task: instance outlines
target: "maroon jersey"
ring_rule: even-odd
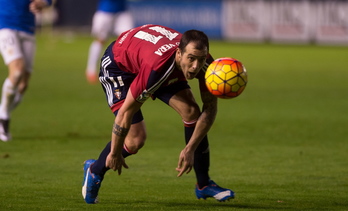
[[[182,71],[175,70],[175,53],[180,42],[181,34],[173,29],[158,25],[145,25],[125,32],[117,39],[112,48],[112,51],[114,55],[114,61],[121,70],[127,72],[137,75],[130,87],[134,98],[139,102],[143,102],[161,86],[171,82],[171,80],[186,80],[181,72]]]
[[[99,78],[104,90],[109,105],[113,112],[117,111],[121,107],[128,92],[129,88],[135,100],[142,103],[156,92],[160,88],[174,83],[186,80],[181,70],[176,67],[175,60],[175,55],[182,35],[178,32],[170,28],[158,25],[145,25],[125,32],[115,41],[109,45],[104,54],[101,63]],[[208,55],[206,64],[198,75],[202,77],[209,63],[212,63],[212,57]],[[204,81],[200,83],[201,91],[207,91]]]

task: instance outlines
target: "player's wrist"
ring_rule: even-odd
[[[197,147],[195,147],[189,143],[185,146],[184,150],[186,153],[195,152],[196,148]]]

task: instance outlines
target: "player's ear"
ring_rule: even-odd
[[[181,59],[181,55],[182,57],[181,53],[182,53],[180,49],[181,48],[177,48],[176,51],[176,57],[179,59]]]

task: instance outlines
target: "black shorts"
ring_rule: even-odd
[[[166,103],[167,104],[169,104],[169,101],[173,95],[174,95],[180,91],[186,89],[190,89],[190,87],[187,81],[178,81],[180,82],[176,82],[168,86],[162,87],[159,88],[153,95],[154,99],[157,98]]]

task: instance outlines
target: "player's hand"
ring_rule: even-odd
[[[47,2],[44,0],[31,0],[31,2],[29,6],[30,11],[35,14],[36,14],[40,12],[41,12],[42,9],[48,6]]]
[[[194,164],[194,152],[189,152],[191,151],[186,150],[186,148],[182,150],[179,157],[178,165],[176,169],[179,173],[177,176],[179,177],[183,175],[186,172],[187,175],[192,169]]]
[[[126,164],[124,159],[122,155],[122,154],[114,156],[110,153],[109,153],[106,159],[106,167],[111,169],[115,171],[118,171],[118,175],[121,175],[122,171],[122,167],[127,168],[128,170],[128,165]]]

